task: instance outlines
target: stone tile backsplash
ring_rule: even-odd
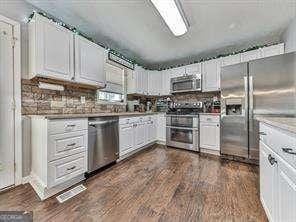
[[[41,89],[38,86],[38,82],[32,81],[33,80],[22,79],[22,115],[31,115],[54,114],[72,114],[91,113],[112,112],[116,111],[121,112],[126,112],[126,106],[117,104],[101,104],[96,102],[96,90],[90,89],[81,88],[70,86],[65,86],[65,91],[57,91],[53,90]],[[85,103],[83,104],[81,103],[80,98],[81,96],[85,96]]]

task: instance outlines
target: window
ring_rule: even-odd
[[[106,84],[107,84],[106,88],[97,91],[97,98],[99,101],[112,102],[124,102],[125,97],[124,88],[124,68],[121,68],[117,66],[108,63],[107,62],[105,67],[106,77]]]
[[[99,91],[98,94],[98,99],[103,101],[116,102],[124,102],[124,95],[122,94],[109,92]]]

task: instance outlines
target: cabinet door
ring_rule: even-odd
[[[221,60],[221,65],[222,67],[225,66],[237,64],[241,62],[241,55],[239,54],[235,54],[237,55],[232,55],[225,57],[224,56]]]
[[[134,135],[133,124],[127,124],[125,125],[120,125],[119,128],[119,146],[120,156],[121,156],[129,152],[133,149],[134,145]]]
[[[203,148],[220,151],[220,124],[218,123],[213,123],[201,122],[200,125],[200,147]]]
[[[170,73],[170,77],[172,78],[179,77],[185,75],[186,71],[185,72],[185,67],[183,66],[181,67],[180,67],[169,69]]]
[[[159,114],[157,117],[157,140],[164,142],[166,141],[166,118],[164,114]]]
[[[262,204],[268,217],[269,221],[277,221],[276,216],[276,209],[277,195],[276,197],[277,189],[277,164],[275,163],[272,165],[269,160],[269,158],[276,158],[276,156],[272,150],[268,147],[261,141],[260,142],[260,155],[259,159],[260,163],[260,196]]]
[[[261,57],[263,58],[271,56],[279,55],[284,53],[284,43],[280,44],[274,45],[273,46],[265,47],[261,49]]]
[[[68,30],[61,26],[57,25],[49,20],[41,16],[36,14],[36,21],[35,25],[36,31],[35,35],[29,38],[35,38],[36,45],[30,45],[30,47],[35,47],[36,54],[30,56],[36,57],[31,59],[36,61],[36,75],[63,80],[71,80],[74,75],[74,36],[72,32]],[[31,39],[30,42],[32,43],[35,42]]]
[[[156,139],[157,135],[156,124],[154,118],[154,116],[147,124],[147,143],[149,143],[154,142],[157,138]]]
[[[221,63],[219,59],[213,59],[215,60],[210,60],[203,63],[202,66],[202,91],[206,92],[211,91],[216,91],[220,90],[220,77],[221,67]]]
[[[241,56],[241,62],[246,62],[258,59],[261,57],[260,49],[256,49],[258,50],[253,50],[245,52],[240,54]]]
[[[134,129],[135,142],[135,146],[134,148],[136,149],[144,146],[146,141],[146,124],[144,123],[138,123]]]
[[[149,82],[148,87],[149,95],[161,95],[162,87],[162,76],[160,71],[150,71],[148,76],[148,80]]]
[[[170,77],[169,72],[168,70],[164,70],[161,72],[162,78],[162,95],[170,95]]]
[[[141,77],[142,83],[142,92],[144,95],[148,95],[148,74],[147,70],[143,69],[142,70],[142,74],[141,72],[142,76],[142,79]]]
[[[278,202],[278,220],[276,221],[280,221],[291,222],[296,220],[296,169],[291,167],[290,165],[281,159],[278,162],[278,199],[274,201]]]
[[[93,85],[101,87],[105,85],[106,81],[105,64],[105,50],[101,47],[95,43],[91,42],[83,37],[76,34],[75,39],[75,81],[85,84]]]
[[[186,75],[192,75],[201,74],[201,63],[197,63],[193,64],[185,66],[185,71]]]

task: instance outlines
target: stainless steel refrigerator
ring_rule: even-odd
[[[257,60],[245,63],[223,67],[221,71],[221,154],[240,157],[256,161],[259,157],[259,124],[255,116],[295,116],[296,112],[295,82],[296,76],[296,53],[290,53]]]

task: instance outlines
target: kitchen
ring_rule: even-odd
[[[2,0],[0,4],[1,44],[1,121],[5,130],[1,130],[0,185],[0,217],[19,215],[39,221],[61,220],[80,221],[143,221],[152,220],[173,221],[296,221],[296,168],[295,161],[296,129],[295,125],[296,97],[296,1],[274,2],[265,1],[254,3],[242,0],[236,4],[226,1],[219,2],[171,0],[111,1],[8,1]],[[166,18],[166,12],[172,10],[182,21],[179,27]]]

